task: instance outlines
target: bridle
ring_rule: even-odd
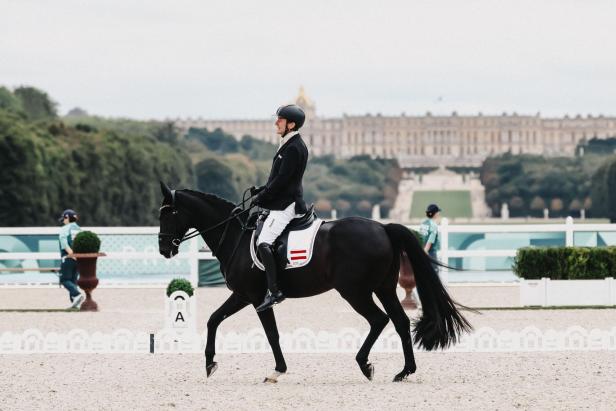
[[[251,195],[246,199],[246,193],[251,189],[247,189],[244,193],[241,202],[236,205],[231,212],[231,215],[218,223],[203,230],[194,229],[194,231],[184,234],[181,238],[177,233],[167,233],[161,232],[158,234],[159,238],[159,245],[164,237],[172,237],[171,241],[172,245],[179,248],[181,243],[204,234],[224,225],[223,233],[215,250],[212,250],[212,255],[216,256],[222,245],[226,237],[230,221],[237,220],[243,232],[248,229],[240,217],[244,213],[248,212],[253,208],[252,203],[247,209],[244,204],[255,195]],[[171,210],[174,221],[174,225],[177,230],[178,224],[177,220],[178,212],[175,206],[175,190],[171,190],[172,200],[171,204],[165,204],[160,207],[159,213],[168,208]],[[232,258],[239,244],[240,235],[238,241],[233,251],[231,258]]]

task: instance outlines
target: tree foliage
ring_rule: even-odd
[[[20,107],[26,115],[29,120],[37,120],[53,118],[57,117],[57,104],[43,91],[33,87],[27,87],[23,86],[15,89],[13,93],[15,97],[19,100]]]
[[[75,208],[80,214],[84,225],[152,225],[157,223],[157,211],[160,204],[159,179],[170,183],[192,186],[192,169],[188,155],[175,147],[146,137],[106,130],[85,132],[56,120],[31,121],[7,110],[0,110],[0,162],[3,171],[0,175],[0,226],[43,226],[56,224],[57,215],[65,208]]]
[[[55,104],[45,92],[32,87],[21,87],[13,91],[0,87],[0,164],[3,171],[0,175],[0,226],[43,226],[56,224],[57,215],[65,208],[74,208],[79,212],[82,224],[107,226],[156,225],[161,198],[158,181],[163,181],[175,188],[196,188],[238,202],[247,187],[266,183],[277,146],[245,135],[239,140],[221,130],[190,129],[184,136],[171,122],[141,121],[90,116],[82,109],[71,110],[70,116],[58,119]],[[394,203],[401,171],[395,161],[360,156],[345,160],[324,156],[310,158],[304,181],[304,197],[308,203],[318,203],[320,211],[327,213],[334,207],[340,216],[359,215],[369,216],[373,205],[380,204],[384,216]]]
[[[590,197],[594,187],[602,177],[594,176],[605,156],[589,155],[572,158],[546,158],[535,155],[513,155],[508,153],[503,155],[486,159],[481,168],[480,177],[486,191],[486,202],[495,216],[499,215],[502,204],[508,203],[512,217],[533,215],[538,217],[543,214],[543,209],[549,207],[551,217],[563,217],[573,212],[578,214],[582,205],[579,200]],[[605,218],[607,210],[594,207],[591,212],[592,216]],[[593,204],[597,204],[598,196],[593,193]],[[605,204],[605,199],[601,198],[600,203]],[[573,202],[578,199],[578,203]]]
[[[394,160],[373,159],[368,156],[359,156],[346,160],[337,160],[332,156],[321,157],[311,157],[304,178],[304,197],[307,202],[319,204],[320,211],[329,212],[332,208],[336,208],[340,217],[352,215],[370,216],[372,206],[380,203],[383,215],[387,215],[395,200],[401,171]],[[201,190],[214,193],[234,201],[240,201],[244,189],[252,185],[260,185],[266,182],[273,157],[278,147],[245,135],[238,143],[235,138],[219,129],[213,131],[193,128],[187,132],[187,139],[192,142],[199,141],[208,151],[196,164],[197,187]],[[342,207],[336,206],[339,201]]]

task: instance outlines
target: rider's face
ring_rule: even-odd
[[[278,117],[275,123],[276,128],[276,132],[277,134],[282,136],[284,134],[286,127],[287,124],[287,120],[283,118],[279,117]]]

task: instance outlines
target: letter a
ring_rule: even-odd
[[[180,320],[184,322],[186,321],[184,319],[181,312],[178,312],[177,316],[176,317],[175,322],[178,322]]]

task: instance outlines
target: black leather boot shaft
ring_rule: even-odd
[[[272,294],[276,294],[278,292],[277,279],[277,266],[276,259],[272,250],[271,246],[265,243],[263,243],[258,246],[258,250],[259,256],[264,265],[266,273],[267,278],[268,288]]]

